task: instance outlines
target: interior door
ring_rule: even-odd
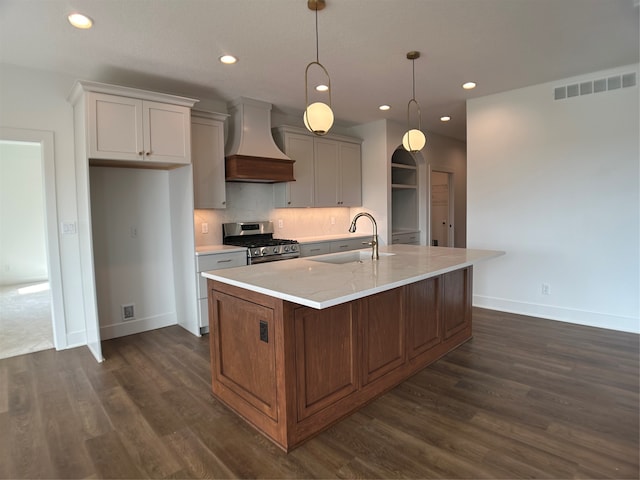
[[[431,171],[431,245],[436,246],[444,246],[453,247],[453,220],[452,216],[453,204],[451,173],[438,171]]]

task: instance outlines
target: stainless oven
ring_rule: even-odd
[[[223,244],[243,247],[247,248],[247,261],[248,265],[296,258],[300,256],[299,243],[295,240],[273,238],[273,222],[269,221],[257,221],[255,222],[244,222],[224,223],[222,226],[223,240]]]

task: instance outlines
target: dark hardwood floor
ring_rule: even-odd
[[[0,360],[0,478],[356,478],[639,478],[639,336],[484,310],[474,309],[474,339],[289,454],[283,453],[211,396],[208,337],[196,338],[177,326],[102,342],[106,362],[97,364],[86,348],[56,352],[51,350]]]

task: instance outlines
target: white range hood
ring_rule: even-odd
[[[245,97],[239,97],[228,104],[228,110],[233,120],[229,128],[226,152],[226,181],[272,183],[279,182],[294,181],[293,172],[293,161],[276,146],[271,133],[271,104]]]

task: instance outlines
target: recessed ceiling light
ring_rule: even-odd
[[[314,88],[319,92],[325,92],[329,90],[329,88],[327,85],[321,84],[319,85],[318,85]]]
[[[379,108],[379,110],[384,111],[390,110],[391,107],[390,106],[385,104],[386,105],[381,105],[377,108]]]
[[[237,62],[238,60],[235,56],[231,55],[224,55],[219,58],[219,61],[224,64],[233,64]]]
[[[449,116],[444,116],[440,117],[440,119],[442,122],[447,122],[451,120],[451,117]]]
[[[68,15],[68,21],[75,27],[81,29],[88,29],[92,27],[93,21],[88,17],[82,14],[78,13],[72,13]]]
[[[467,82],[462,85],[463,88],[468,90],[472,89],[476,87],[476,83],[474,82]]]

